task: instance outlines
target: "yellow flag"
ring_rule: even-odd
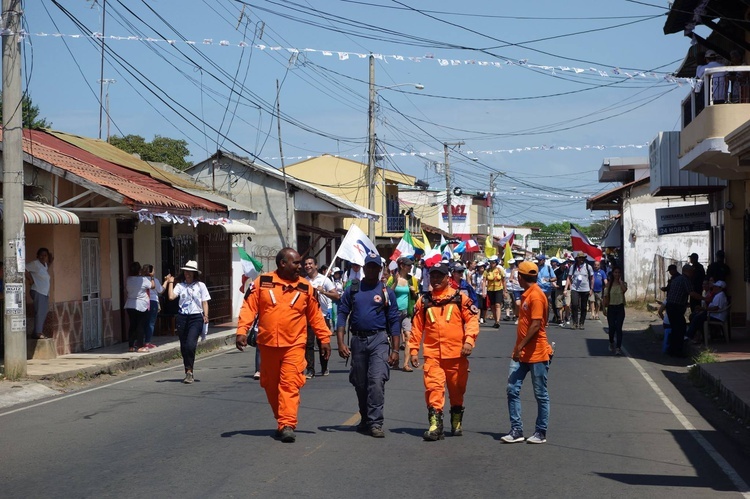
[[[424,231],[422,231],[422,234],[424,245],[425,254],[432,249],[427,236],[426,235]]]
[[[415,249],[416,248],[423,250],[425,249],[424,244],[423,242],[418,239],[418,237],[412,236],[412,243]]]
[[[503,256],[503,268],[508,269],[510,265],[510,263],[514,258],[509,243],[506,243]]]
[[[558,248],[556,255],[556,258],[560,259],[561,257],[562,259],[561,248]]]
[[[490,257],[495,255],[496,253],[495,246],[494,248],[493,242],[493,238],[490,234],[486,239],[484,252],[486,257]]]

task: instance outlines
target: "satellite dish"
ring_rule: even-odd
[[[462,189],[458,187],[455,187],[453,190],[453,194],[456,196],[461,196],[462,194]]]

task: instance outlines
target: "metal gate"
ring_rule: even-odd
[[[103,335],[101,325],[100,275],[99,239],[95,237],[81,237],[81,268],[82,290],[82,312],[83,346],[84,350],[89,350],[101,347],[103,343]]]
[[[206,224],[200,224],[198,238],[198,261],[199,267],[202,272],[201,278],[206,285],[211,297],[209,304],[209,315],[211,322],[215,323],[232,321],[232,297],[231,280],[232,272],[231,249],[231,237],[219,227],[212,226],[200,227]]]

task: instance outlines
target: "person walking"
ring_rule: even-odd
[[[489,298],[490,306],[493,314],[494,322],[493,327],[497,328],[501,327],[499,323],[503,304],[503,293],[506,276],[503,268],[498,265],[499,259],[496,254],[488,258],[490,266],[484,273],[484,279],[486,283],[487,295]]]
[[[411,322],[414,306],[418,297],[419,282],[411,273],[413,262],[409,257],[400,257],[397,261],[397,268],[395,273],[390,276],[386,282],[386,286],[394,292],[398,310],[400,315],[400,324],[401,344],[405,345],[408,341],[412,327]],[[405,373],[414,371],[408,364],[406,357],[402,369]]]
[[[317,293],[317,297],[322,315],[329,329],[329,336],[331,331],[331,316],[332,302],[339,299],[339,294],[330,278],[318,272],[318,265],[315,257],[308,257],[304,259],[304,269],[307,279]],[[323,357],[323,352],[321,348],[321,340],[316,338],[313,328],[308,327],[305,358],[307,363],[306,374],[306,378],[310,379],[315,376],[315,345],[317,341],[319,353],[321,370],[320,372],[322,376],[329,376],[328,363],[328,359]]]
[[[321,352],[326,360],[331,356],[330,333],[311,285],[300,277],[301,257],[295,249],[286,247],[279,251],[276,256],[277,270],[258,276],[245,296],[239,315],[236,336],[236,347],[242,351],[247,345],[248,331],[258,317],[257,347],[261,351],[260,381],[277,422],[276,436],[284,443],[293,443],[296,439],[295,430],[297,426],[301,387],[305,384],[305,347],[307,339],[307,324],[311,325],[321,342]]]
[[[150,264],[145,264],[142,269],[142,275],[155,285],[148,289],[147,293],[149,297],[149,305],[146,322],[144,338],[144,346],[149,350],[157,347],[152,341],[156,323],[160,309],[159,299],[164,290],[164,285],[159,280],[154,278],[154,266]],[[166,283],[166,277],[164,282]]]
[[[146,329],[148,326],[148,316],[149,304],[148,291],[154,288],[155,283],[142,274],[142,265],[138,262],[131,262],[129,276],[126,281],[126,291],[127,297],[124,307],[129,318],[128,340],[129,346],[128,351],[143,353],[148,352],[144,339]]]
[[[378,277],[381,270],[381,261],[379,255],[374,252],[365,257],[364,276],[361,281],[346,288],[339,303],[337,335],[339,357],[346,359],[351,358],[352,362],[349,379],[355,389],[361,418],[356,431],[378,438],[382,438],[386,435],[383,430],[384,418],[385,384],[389,379],[391,367],[399,367],[399,351],[403,327],[403,315],[397,302],[398,296],[391,287],[382,285]],[[350,324],[351,342],[348,346],[344,338],[346,330],[347,318]]]
[[[479,331],[479,324],[477,318],[478,310],[467,296],[450,286],[449,264],[440,262],[430,268],[430,279],[432,291],[421,297],[416,304],[411,338],[408,345],[410,362],[414,368],[419,366],[418,352],[422,343],[424,361],[423,374],[429,426],[423,437],[426,441],[444,440],[443,418],[446,384],[450,400],[451,430],[453,436],[461,436],[463,431],[464,399],[469,373],[469,357],[473,351]]]
[[[32,335],[32,339],[47,339],[43,332],[49,306],[50,280],[49,267],[52,263],[54,259],[52,255],[47,248],[42,247],[37,250],[36,260],[26,263],[25,268],[27,282],[30,286],[30,293],[34,306],[34,331]]]
[[[524,289],[520,310],[516,341],[511,357],[507,387],[507,397],[511,431],[500,439],[506,443],[524,442],[520,395],[523,382],[527,374],[531,373],[533,387],[538,409],[534,433],[526,442],[534,444],[541,444],[546,442],[549,414],[549,398],[547,383],[550,361],[554,352],[547,339],[546,330],[548,315],[548,304],[547,297],[537,284],[538,268],[534,263],[525,261],[519,264],[519,283]]]
[[[602,308],[604,315],[606,315],[608,323],[609,345],[609,351],[617,355],[622,355],[622,349],[623,327],[625,316],[625,293],[628,288],[627,283],[622,280],[622,270],[616,266],[612,266],[611,277],[603,291]]]
[[[485,322],[485,316],[487,308],[486,297],[487,290],[486,289],[486,283],[484,279],[484,271],[486,267],[486,263],[483,261],[479,261],[476,265],[475,271],[471,277],[470,283],[477,295],[477,306],[479,310],[479,323],[482,324]]]
[[[194,364],[198,340],[204,327],[209,321],[209,307],[208,302],[211,298],[206,286],[199,278],[200,272],[196,261],[190,260],[180,269],[184,272],[182,281],[176,284],[174,276],[170,276],[167,281],[167,293],[170,300],[179,299],[178,306],[178,314],[176,320],[176,330],[180,343],[180,347],[185,373],[184,384],[192,384],[194,380]]]
[[[599,320],[599,313],[602,308],[603,289],[608,285],[608,279],[606,271],[601,268],[601,264],[599,261],[595,261],[593,265],[594,276],[592,289],[593,293],[589,297],[590,312],[592,319]]]
[[[586,254],[580,251],[576,254],[575,261],[570,268],[568,274],[568,286],[571,291],[572,329],[583,329],[587,310],[589,297],[593,292],[593,269],[586,261]]]
[[[546,262],[547,258],[545,254],[540,254],[537,256],[538,276],[538,284],[544,293],[551,305],[555,322],[559,322],[559,318],[552,297],[557,278],[552,266]]]
[[[672,277],[669,283],[664,308],[659,308],[659,317],[663,319],[665,310],[672,328],[668,341],[667,355],[678,357],[684,357],[684,338],[686,334],[686,326],[685,314],[690,296],[692,292],[692,268],[688,263],[682,267],[682,273]]]

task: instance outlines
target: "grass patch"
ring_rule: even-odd
[[[718,362],[718,358],[716,354],[712,350],[708,349],[702,349],[699,353],[693,356],[693,361],[697,364],[715,363]]]

